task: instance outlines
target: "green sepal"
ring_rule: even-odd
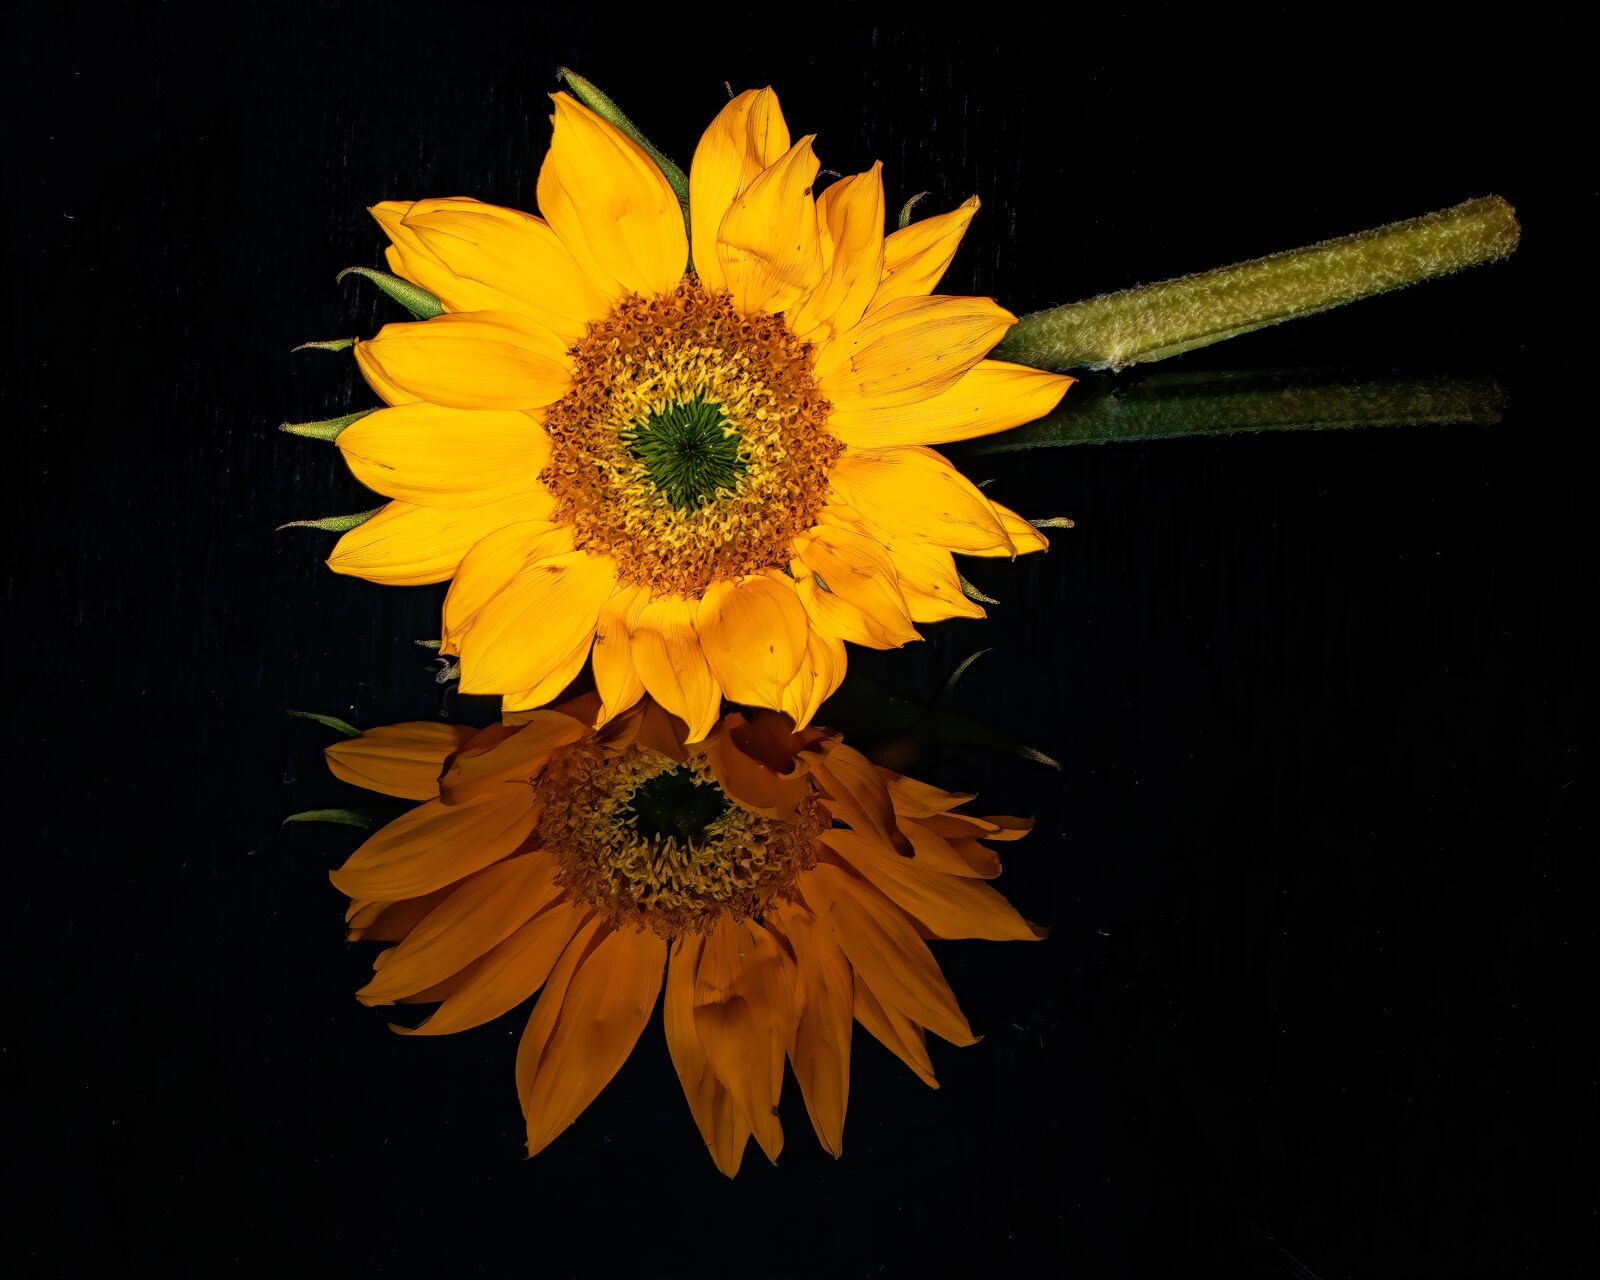
[[[336,352],[350,349],[354,346],[356,339],[352,337],[320,341],[307,342],[293,348],[291,353],[306,350],[320,350]]]
[[[280,424],[279,430],[289,434],[306,438],[334,441],[342,431],[356,421],[375,411],[374,409],[365,409],[338,417],[314,422]]]
[[[286,709],[286,714],[296,717],[312,720],[331,728],[347,737],[359,737],[362,731],[341,718],[319,713],[294,709]]]
[[[974,584],[958,573],[959,584],[964,594],[970,599],[983,604],[999,605],[1001,601],[986,594]]]
[[[904,230],[910,225],[912,213],[916,205],[931,193],[924,191],[910,197],[902,207],[898,216],[898,228]]]
[[[282,825],[299,822],[329,822],[370,830],[382,824],[388,816],[388,809],[353,807],[309,810],[289,815],[283,821]]]
[[[277,527],[277,531],[292,528],[309,528],[323,531],[338,532],[345,532],[362,524],[385,508],[381,506],[368,511],[313,519],[291,521]]]
[[[1070,529],[1075,527],[1075,521],[1068,517],[1059,516],[1057,517],[1031,519],[1027,522],[1034,527],[1039,529],[1054,528]]]
[[[344,269],[336,278],[336,283],[341,282],[346,276],[354,274],[372,281],[388,296],[399,303],[414,317],[420,320],[427,320],[443,314],[443,307],[436,296],[414,284],[390,273],[370,268],[356,266]]]

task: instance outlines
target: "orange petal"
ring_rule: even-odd
[[[662,984],[666,942],[652,932],[614,930],[601,937],[581,960],[562,994],[560,1011],[521,1092],[527,1124],[529,1156],[534,1155],[567,1128],[600,1092],[630,1054],[653,1009]]]
[[[569,659],[574,649],[592,638],[600,610],[616,586],[615,570],[609,557],[592,556],[581,550],[530,561],[511,581],[481,607],[459,642],[462,675],[460,688],[463,693],[515,693],[536,686]]]
[[[818,385],[836,409],[852,410],[870,406],[891,407],[924,401],[948,388],[986,356],[1017,318],[990,299],[940,296],[897,300],[868,313],[859,324],[834,338],[818,351],[813,368]]]
[[[874,840],[888,853],[911,854],[912,848],[897,826],[885,775],[863,754],[837,740],[825,750],[807,752],[805,759],[824,792],[827,806],[837,820],[847,823],[864,837]]]
[[[418,399],[460,409],[529,410],[549,405],[566,392],[572,379],[566,356],[567,341],[519,312],[446,313],[430,320],[387,324],[373,339],[357,342],[354,355],[367,376],[391,383]]]
[[[854,1016],[869,1033],[904,1062],[931,1088],[939,1088],[926,1045],[926,1040],[922,1026],[880,1002],[867,985],[859,972],[854,973]]]
[[[391,1026],[402,1035],[437,1035],[453,1033],[487,1023],[526,1000],[541,987],[577,930],[590,918],[590,906],[559,901],[534,917],[470,966],[466,979],[426,1021],[413,1028]]]
[[[738,1173],[750,1130],[727,1087],[718,1080],[695,1029],[694,1012],[695,973],[704,947],[704,935],[686,934],[680,937],[668,966],[663,1007],[665,1035],[672,1061],[699,1130],[718,1169],[730,1179]]]
[[[688,725],[688,742],[699,741],[712,731],[720,709],[721,690],[710,669],[693,624],[696,605],[682,597],[664,596],[652,599],[640,612],[633,630],[631,656],[640,679],[651,695],[665,710],[683,720]]]
[[[798,568],[793,569],[800,601],[819,630],[844,640],[877,648],[891,648],[919,638],[913,626],[891,558],[882,543],[866,534],[835,525],[819,525],[792,540]]]
[[[330,771],[341,780],[374,791],[413,800],[428,800],[439,795],[438,778],[446,758],[466,744],[476,731],[470,727],[436,722],[411,722],[375,728],[324,749]]]
[[[800,878],[800,890],[816,915],[826,923],[858,974],[864,977],[880,1000],[954,1044],[965,1045],[976,1041],[929,949],[901,911],[873,887],[831,863],[819,863]]]
[[[544,521],[554,506],[552,497],[535,483],[507,497],[474,507],[426,507],[400,501],[389,502],[378,514],[342,535],[327,562],[331,571],[389,585],[423,585],[451,579],[471,549],[485,537],[510,524]]]
[[[526,795],[528,782],[539,773],[552,752],[583,737],[588,727],[581,721],[557,711],[541,711],[531,715],[513,734],[490,740],[482,750],[474,746],[459,752],[439,780],[439,793],[445,806],[455,806],[512,794]]]
[[[832,183],[818,201],[818,216],[832,246],[831,260],[820,281],[788,317],[788,327],[802,339],[820,344],[858,323],[872,300],[882,273],[884,253],[884,196],[880,161],[867,172]]]
[[[1057,405],[1074,378],[985,358],[942,391],[918,402],[884,405],[870,399],[833,407],[828,423],[829,431],[849,446],[869,449],[915,444],[933,444],[963,440],[1003,431],[1043,417]]]
[[[794,1004],[794,965],[773,934],[752,919],[737,922],[725,913],[707,935],[695,975],[693,1007],[694,1029],[719,1080],[727,1087],[769,1160],[776,1161],[782,1146],[782,1133],[776,1112],[782,1081],[784,1060],[793,1030]]]
[[[920,867],[959,876],[974,876],[991,880],[1001,872],[999,856],[974,838],[967,837],[952,839],[930,831],[926,822],[901,817],[901,828],[911,842],[914,851],[913,859]]]
[[[967,227],[980,206],[979,198],[974,195],[952,212],[927,218],[895,231],[885,239],[884,266],[887,276],[879,285],[872,303],[874,309],[900,299],[927,295],[935,288],[951,262]]]
[[[346,896],[394,901],[417,897],[460,880],[514,852],[530,834],[532,821],[527,792],[513,793],[503,798],[497,795],[470,805],[447,807],[437,799],[424,802],[374,833],[329,879]]]
[[[717,730],[706,739],[703,746],[707,762],[724,790],[746,808],[776,818],[791,813],[810,790],[804,774],[792,768],[785,773],[746,751],[740,734],[750,732],[751,727],[741,713],[732,713],[721,721]]]
[[[1015,545],[991,502],[950,464],[934,451],[916,446],[891,449],[847,452],[836,464],[829,480],[833,493],[859,516],[871,533],[881,541],[917,540],[962,553],[1012,555]]]
[[[842,1134],[848,1098],[851,1037],[854,999],[854,978],[849,964],[832,935],[804,908],[785,905],[778,910],[778,919],[795,952],[800,1010],[790,1057],[808,1111],[821,1144],[836,1158],[842,1154]]]
[[[537,181],[539,208],[566,248],[592,282],[615,301],[630,292],[652,297],[671,290],[683,275],[689,252],[681,205],[657,164],[635,142],[565,93],[552,94],[554,136]]]
[[[356,994],[366,1004],[385,1004],[420,991],[455,974],[516,931],[561,892],[555,880],[558,868],[552,856],[542,852],[508,858],[465,881],[399,943],[374,980]]]
[[[921,818],[945,813],[975,798],[972,794],[948,792],[916,779],[886,770],[881,770],[898,816],[912,818]]]
[[[766,575],[749,575],[736,582],[724,581],[711,584],[699,603],[693,624],[712,674],[729,700],[750,705],[779,708],[784,692],[804,661],[809,628],[806,614],[791,579]]]
[[[421,896],[390,902],[353,900],[346,918],[350,926],[347,936],[349,941],[399,942],[455,888],[452,884]]]
[[[717,255],[717,233],[729,208],[765,168],[779,159],[790,149],[790,136],[775,93],[769,88],[740,92],[722,109],[702,137],[694,154],[690,172],[691,238],[696,269],[705,288],[712,291],[728,287]]]
[[[782,312],[795,304],[821,277],[823,266],[816,205],[810,193],[820,164],[811,150],[812,136],[806,136],[757,176],[729,208],[718,229],[717,257],[735,307],[744,315]]]
[[[939,938],[979,938],[991,940],[1040,940],[1046,932],[1027,923],[1001,894],[970,875],[954,875],[929,867],[915,858],[900,858],[854,832],[836,829],[822,833],[819,838],[898,906]]]

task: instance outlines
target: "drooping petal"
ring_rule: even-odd
[[[504,524],[475,542],[461,560],[446,597],[442,614],[442,653],[458,655],[460,641],[485,605],[516,578],[529,563],[573,551],[570,527],[537,520]]]
[[[695,975],[704,945],[704,935],[692,933],[681,936],[669,960],[663,1007],[665,1032],[670,1055],[699,1131],[718,1169],[730,1179],[737,1174],[751,1130],[728,1088],[718,1080],[695,1029],[694,1014]]]
[[[820,630],[841,639],[876,648],[892,648],[919,638],[899,589],[893,564],[884,546],[872,537],[840,526],[820,525],[794,539],[796,589],[803,606]]]
[[[1036,941],[1047,932],[1029,924],[1002,895],[971,875],[954,875],[928,867],[915,858],[901,858],[882,849],[875,841],[862,839],[858,833],[836,829],[822,833],[821,839],[893,902],[938,937]]]
[[[658,166],[637,144],[566,93],[552,94],[554,131],[551,147],[540,170],[537,187],[540,210],[565,247],[595,286],[616,301],[630,292],[652,297],[670,291],[683,275],[689,253],[680,203]]]
[[[826,804],[835,819],[847,823],[862,835],[873,840],[888,853],[911,854],[911,846],[899,830],[884,774],[862,753],[837,740],[825,751],[809,751],[805,756],[811,772],[823,789]]]
[[[921,220],[890,234],[885,241],[884,266],[887,276],[879,285],[872,303],[873,309],[904,298],[928,295],[936,287],[952,260],[967,227],[980,206],[978,196],[972,196],[955,210]]]
[[[389,585],[422,585],[451,579],[474,544],[508,524],[544,520],[553,508],[553,500],[543,488],[536,485],[476,507],[423,507],[400,501],[389,502],[378,514],[342,535],[326,563],[335,572]]]
[[[330,771],[341,780],[366,789],[413,800],[428,800],[439,794],[438,777],[446,759],[469,741],[476,731],[469,726],[423,721],[383,726],[363,732],[359,737],[338,742],[324,749]]]
[[[828,187],[818,201],[818,218],[826,230],[832,249],[831,259],[819,282],[788,317],[789,328],[803,339],[821,344],[858,323],[872,300],[882,273],[884,250],[884,196],[880,161],[865,173],[843,179]]]
[[[981,360],[1015,321],[1015,316],[988,298],[936,296],[898,300],[868,313],[859,324],[828,342],[817,354],[814,368],[818,385],[837,410],[857,410],[869,407],[894,407],[924,401],[947,389]]]
[[[871,885],[832,863],[819,863],[800,878],[799,887],[807,902],[832,932],[857,973],[864,977],[880,1000],[954,1044],[967,1045],[976,1040],[925,943],[900,910]]]
[[[922,818],[945,813],[975,799],[974,794],[949,792],[913,778],[882,769],[897,815],[908,818]]]
[[[696,1033],[719,1080],[725,1084],[769,1160],[776,1161],[782,1146],[782,1133],[776,1112],[794,1016],[794,964],[770,932],[752,919],[737,922],[725,913],[707,935],[695,976],[693,1018]]]
[[[407,1035],[439,1035],[453,1033],[490,1022],[530,997],[541,987],[579,928],[590,918],[592,907],[561,901],[554,904],[527,921],[518,930],[473,963],[465,981],[424,1022],[413,1028],[393,1026],[394,1031]]]
[[[530,1157],[564,1131],[601,1091],[628,1057],[651,1014],[661,988],[666,954],[666,942],[654,933],[624,929],[607,932],[581,960],[563,994],[560,1011],[522,1090]]]
[[[496,795],[468,806],[448,807],[438,800],[427,801],[376,831],[329,879],[346,896],[394,901],[418,897],[468,876],[514,852],[530,834],[531,822],[528,793],[508,792],[504,798]]]
[[[417,897],[388,902],[353,899],[346,919],[350,927],[346,937],[350,941],[399,942],[454,889],[452,884]]]
[[[993,879],[1001,870],[998,855],[974,838],[958,838],[953,840],[929,830],[926,822],[902,817],[900,821],[901,828],[913,846],[913,861],[925,869],[943,872],[953,875]]]
[[[720,721],[719,730],[705,739],[704,748],[707,762],[726,793],[745,807],[769,817],[778,818],[790,815],[809,792],[810,786],[802,772],[791,767],[786,773],[747,750],[742,742],[752,727],[736,711]]]
[[[851,968],[833,936],[806,909],[787,905],[779,909],[777,918],[795,950],[799,1012],[790,1059],[820,1143],[836,1158],[842,1154],[842,1133],[848,1099],[851,1039],[854,999],[854,980]]]
[[[821,705],[838,687],[846,674],[847,658],[844,642],[813,627],[808,631],[806,656],[795,676],[785,691],[780,709],[792,719],[797,731],[809,725]]]
[[[338,435],[336,443],[357,480],[384,495],[421,506],[472,507],[512,495],[531,486],[550,455],[550,440],[535,418],[522,412],[454,409],[424,403],[381,409],[351,424]]]
[[[397,946],[375,978],[357,996],[366,1004],[386,1004],[425,989],[460,971],[516,931],[562,891],[556,883],[557,863],[548,853],[538,852],[508,858],[471,877],[428,915]]]
[[[613,592],[617,578],[610,558],[574,551],[530,562],[502,589],[479,609],[459,642],[463,693],[502,693],[523,691],[537,685],[570,658],[574,649],[592,637],[601,607]]]
[[[822,274],[823,264],[816,205],[810,192],[820,164],[812,151],[812,136],[806,136],[755,178],[730,207],[718,230],[717,256],[735,307],[744,315],[784,312],[815,286]]]
[[[1044,416],[1055,408],[1075,378],[985,358],[940,392],[919,401],[889,404],[865,398],[834,407],[829,419],[829,431],[848,445],[865,450],[913,444],[928,445],[968,439],[1007,430]]]
[[[632,658],[632,630],[649,599],[648,587],[640,586],[622,586],[602,606],[596,627],[592,661],[596,687],[601,703],[597,723],[603,725],[644,697],[644,687]]]
[[[778,160],[790,149],[790,136],[775,93],[769,88],[741,92],[722,109],[702,137],[693,156],[690,177],[691,232],[694,264],[703,284],[709,291],[727,287],[717,250],[718,233],[727,210],[765,168]]]
[[[391,239],[399,259],[398,273],[436,295],[447,310],[460,312],[512,310],[525,313],[572,342],[583,335],[587,323],[605,317],[613,300],[591,282],[544,219],[465,197],[404,202],[386,201],[369,210]]]
[[[1014,544],[989,500],[947,461],[927,448],[906,447],[845,453],[836,464],[829,480],[834,494],[857,513],[871,533],[880,540],[913,539],[963,553],[1013,554]]]
[[[565,393],[571,382],[565,340],[518,312],[449,312],[429,320],[388,324],[371,340],[356,342],[355,357],[363,369],[419,399],[461,409],[530,410],[549,405]]]
[[[931,1088],[939,1088],[927,1049],[923,1027],[904,1015],[880,1002],[867,985],[860,972],[854,972],[854,1016],[870,1034],[898,1057]]]
[[[529,781],[539,773],[551,753],[578,740],[586,733],[587,727],[581,720],[554,710],[532,714],[516,732],[496,739],[487,739],[485,749],[469,748],[459,752],[439,780],[439,794],[444,805],[457,806],[505,794],[519,788],[525,789]]]
[[[918,623],[938,621],[957,617],[980,618],[987,616],[983,607],[964,593],[951,553],[943,548],[912,538],[896,538],[887,542],[886,546],[897,573],[899,587],[913,621]]]
[[[713,729],[720,709],[721,688],[712,674],[694,627],[695,604],[681,597],[665,596],[652,599],[640,612],[632,633],[631,659],[645,688],[665,710],[687,723],[689,742],[701,740]]]
[[[785,690],[804,661],[808,628],[806,613],[798,598],[792,580],[768,575],[749,575],[737,581],[715,582],[700,600],[694,623],[707,663],[726,697],[735,702],[778,709]]]

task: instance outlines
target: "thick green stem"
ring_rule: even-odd
[[[1145,441],[1185,436],[1364,427],[1458,424],[1492,425],[1502,421],[1506,398],[1503,388],[1492,378],[1365,376],[1309,371],[1241,371],[1221,373],[1157,373],[1117,386],[1076,388],[1062,406],[1042,420],[995,437],[971,450],[983,454],[1087,444]]]
[[[1112,369],[1169,357],[1249,332],[1507,256],[1517,247],[1520,231],[1511,205],[1496,195],[1387,226],[1199,274],[1101,296],[1022,317],[992,353],[997,357],[1044,369]]]

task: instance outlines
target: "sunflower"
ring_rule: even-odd
[[[975,1040],[924,938],[1032,939],[1043,936],[986,883],[1001,867],[984,841],[1016,839],[1031,825],[1020,819],[960,813],[968,799],[875,766],[836,735],[815,728],[796,733],[774,712],[732,713],[691,746],[681,723],[646,699],[596,730],[593,693],[513,725],[472,733],[425,722],[378,729],[328,749],[332,772],[367,788],[426,801],[375,834],[330,878],[349,898],[350,937],[390,943],[358,997],[367,1004],[439,1002],[429,1018],[402,1034],[439,1035],[483,1024],[539,993],[520,1041],[515,1071],[531,1156],[559,1135],[599,1093],[629,1055],[663,990],[667,1046],[697,1125],[720,1171],[736,1174],[749,1136],[775,1161],[783,1141],[776,1110],[787,1056],[822,1146],[841,1154],[853,1022],[860,1024],[935,1088],[924,1029],[960,1046]]]
[[[979,201],[886,234],[881,164],[812,193],[819,167],[809,136],[792,143],[775,95],[767,88],[733,97],[698,143],[689,180],[688,220],[661,170],[637,143],[565,93],[554,94],[554,139],[537,181],[542,218],[464,198],[381,203],[371,211],[388,235],[392,271],[438,297],[444,313],[422,322],[391,324],[354,348],[361,372],[387,405],[344,428],[337,441],[357,478],[393,501],[342,538],[328,562],[336,571],[396,585],[452,581],[442,615],[443,652],[460,657],[463,691],[503,695],[508,711],[545,706],[577,676],[591,653],[603,720],[649,694],[703,738],[728,700],[785,711],[802,728],[844,674],[844,642],[887,649],[917,638],[916,623],[984,613],[964,592],[950,553],[1009,557],[1046,547],[1035,527],[987,498],[927,445],[999,431],[1048,413],[1073,379],[984,357],[1016,318],[988,298],[932,295]]]

